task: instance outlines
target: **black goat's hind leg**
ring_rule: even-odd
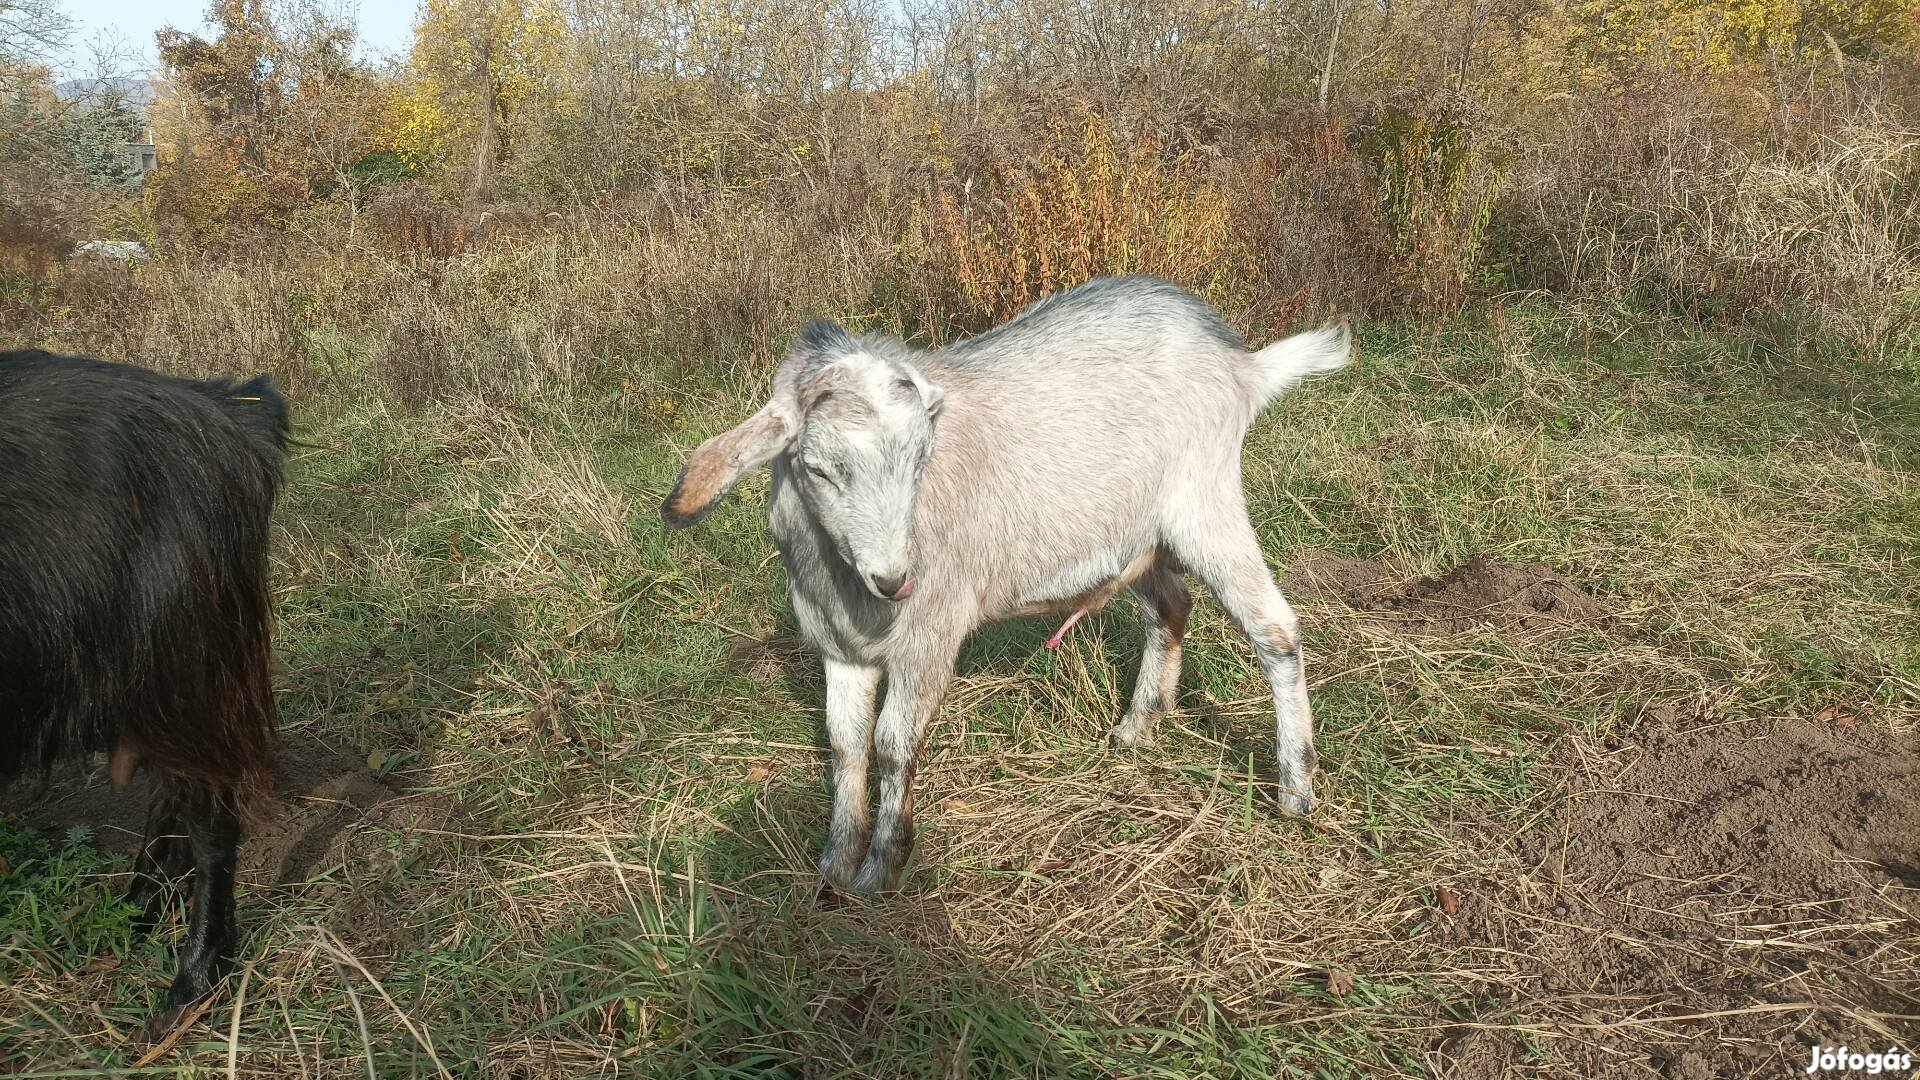
[[[177,973],[166,999],[166,1008],[147,1025],[150,1039],[159,1039],[181,1022],[193,1005],[207,996],[231,967],[235,936],[234,897],[235,869],[240,826],[224,793],[203,809],[186,814],[188,846],[191,850],[194,874],[187,940],[180,953]]]
[[[150,809],[143,839],[133,867],[133,878],[126,895],[126,902],[138,910],[133,922],[135,933],[145,936],[158,924],[162,906],[169,886],[177,882],[191,867],[191,852],[172,797],[159,795]]]
[[[190,1005],[206,995],[230,966],[235,937],[234,888],[239,825],[224,797],[208,809],[189,818],[188,838],[195,867],[188,938],[181,952],[178,973],[168,996],[168,1006]]]

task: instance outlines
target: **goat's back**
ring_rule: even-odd
[[[1139,551],[1156,544],[1168,494],[1191,490],[1195,479],[1230,472],[1237,480],[1240,445],[1261,404],[1249,383],[1260,378],[1240,338],[1201,300],[1177,286],[1151,278],[1101,279],[1051,298],[996,329],[920,358],[922,371],[948,391],[935,453],[927,466],[918,517],[918,540],[991,583],[988,608],[1016,605],[1033,596],[1113,575]]]
[[[1153,278],[1100,279],[1044,300],[998,328],[921,357],[921,369],[950,393],[940,426],[941,445],[961,444],[969,461],[990,459],[1035,481],[1056,475],[1132,487],[1149,474],[1188,454],[1234,454],[1257,408],[1247,383],[1257,375],[1241,340],[1203,301],[1173,284]]]
[[[46,768],[63,758],[128,744],[145,763],[177,779],[225,789],[265,783],[272,714],[269,686],[267,563],[270,514],[281,484],[286,436],[285,404],[264,377],[245,384],[180,380],[135,367],[36,352],[0,353],[0,778]]]
[[[1055,388],[1064,392],[1096,392],[1107,385],[1117,390],[1153,385],[1168,377],[1202,375],[1239,384],[1247,375],[1245,342],[1205,301],[1176,284],[1154,277],[1100,278],[1040,300],[1006,323],[919,358],[931,370],[946,372],[964,381],[984,379],[996,384]],[[1113,394],[1112,404],[1125,405],[1124,394]]]

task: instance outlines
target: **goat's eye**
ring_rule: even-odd
[[[896,389],[912,397],[919,397],[918,389],[915,383],[908,379],[898,379],[894,385]]]
[[[838,486],[838,481],[836,476],[821,465],[810,461],[805,464],[806,470],[815,477],[833,486]]]

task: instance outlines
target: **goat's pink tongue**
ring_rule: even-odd
[[[894,595],[893,599],[898,600],[904,600],[910,597],[913,593],[915,584],[913,580],[908,580]]]
[[[1073,612],[1049,640],[1045,644],[1045,648],[1049,650],[1056,650],[1062,643],[1065,636],[1072,626],[1086,614],[1086,609],[1082,608]]]

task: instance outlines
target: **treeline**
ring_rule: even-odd
[[[954,308],[984,320],[1092,272],[1159,271],[1277,320],[1304,303],[1445,315],[1476,293],[1519,289],[1590,290],[1699,317],[1737,316],[1787,297],[1842,309],[1914,288],[1920,195],[1920,0],[905,0],[424,0],[409,55],[383,67],[355,60],[352,34],[320,0],[214,0],[207,35],[162,33],[160,96],[149,111],[161,165],[131,197],[49,132],[86,112],[53,101],[30,45],[0,37],[6,131],[0,221],[13,239],[113,234],[174,252],[237,253],[291,241],[334,250],[365,246],[432,259],[565,220],[774,209],[816,223],[823,244],[854,230],[902,245],[913,274],[936,273]]]

